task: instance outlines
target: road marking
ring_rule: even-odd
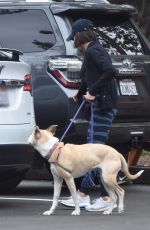
[[[29,198],[15,197],[1,197],[0,195],[0,200],[13,200],[28,201],[35,201],[48,202],[52,202],[53,200],[52,199],[48,199],[34,198]]]

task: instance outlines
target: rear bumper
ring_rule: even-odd
[[[0,145],[0,164],[3,165],[21,164],[23,164],[32,165],[35,157],[35,152],[32,146],[26,145]]]
[[[109,143],[114,144],[124,143],[128,143],[134,136],[141,136],[143,142],[149,141],[150,139],[150,122],[137,122],[133,123],[113,123],[111,129],[109,140]],[[87,120],[81,119],[76,119],[74,122],[75,133],[78,135],[85,136],[87,135],[87,131],[89,124]]]
[[[119,143],[125,143],[129,142],[132,138],[136,136],[141,137],[143,142],[146,142],[150,140],[150,122],[138,122],[136,123],[113,123],[111,129],[109,142],[114,144]]]
[[[30,136],[33,131],[35,127],[34,124],[20,124],[18,125],[0,125],[0,130],[1,136],[0,141],[0,145],[27,145],[27,141],[29,136]]]
[[[25,164],[32,165],[32,163],[34,159],[34,151],[33,147],[29,146],[27,141],[29,136],[33,132],[34,128],[34,125],[30,123],[30,124],[10,125],[0,125],[0,131],[1,135],[0,142],[0,161],[1,165],[20,164]]]

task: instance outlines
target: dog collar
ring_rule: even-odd
[[[48,153],[45,157],[45,159],[49,160],[52,154],[58,146],[59,144],[59,142],[55,143],[51,149],[50,149]]]
[[[60,167],[69,173],[70,173],[72,172],[60,164],[59,163],[59,157],[61,153],[61,149],[64,145],[63,142],[58,142],[56,143],[55,143],[48,153],[47,156],[44,157],[48,160],[49,163],[54,164]],[[57,156],[54,162],[52,162],[50,161],[50,157],[51,157],[53,153],[58,147],[58,151]]]

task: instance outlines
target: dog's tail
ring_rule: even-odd
[[[141,176],[141,175],[144,171],[145,170],[141,170],[137,173],[133,175],[134,174],[130,174],[130,172],[129,172],[127,163],[124,157],[120,154],[120,157],[122,165],[122,170],[127,178],[131,180],[134,180]]]

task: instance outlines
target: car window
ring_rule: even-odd
[[[98,16],[94,15],[96,16],[89,17],[85,17],[92,20],[94,25],[93,30],[94,31],[96,32],[97,36],[101,43],[107,50],[110,55],[140,55],[144,54],[142,46],[139,39],[133,26],[127,17],[117,17],[112,15]],[[73,22],[77,19],[76,17],[72,17],[69,19]]]
[[[0,42],[2,46],[3,47],[7,47],[20,50],[24,52],[33,52],[44,51],[54,46],[55,42],[55,38],[54,33],[47,17],[44,11],[42,10],[32,10],[28,9],[18,10],[9,10],[1,9],[0,12]]]

